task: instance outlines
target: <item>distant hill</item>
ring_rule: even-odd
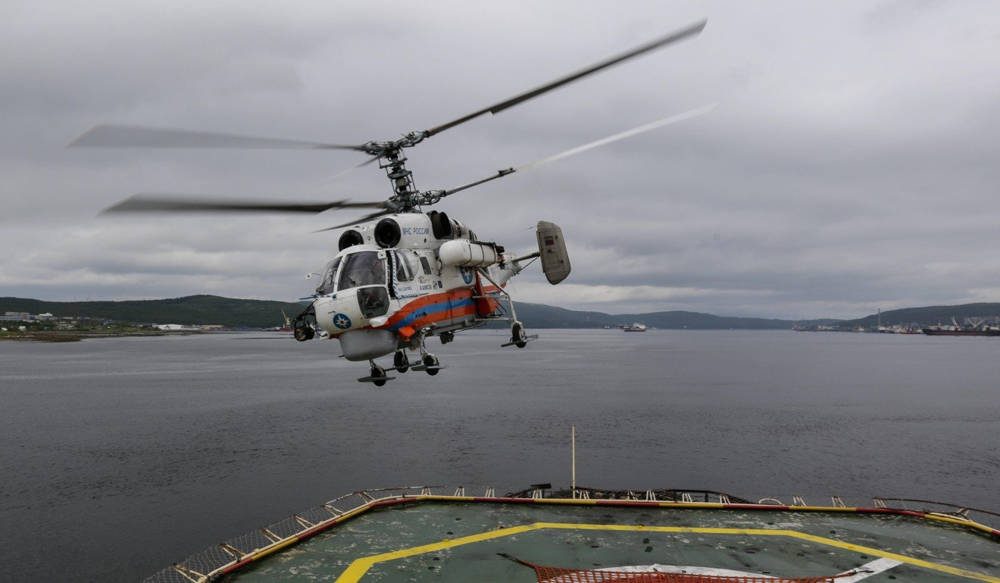
[[[881,322],[883,326],[914,323],[924,326],[940,323],[948,325],[953,317],[960,323],[966,318],[991,318],[1000,317],[1000,303],[973,303],[949,306],[934,306],[900,309],[881,312]],[[840,326],[847,327],[862,326],[868,328],[875,326],[878,320],[878,314],[872,314],[863,318],[838,322]]]
[[[304,308],[301,303],[228,298],[209,295],[195,295],[181,298],[129,301],[53,302],[24,298],[0,297],[0,313],[7,311],[38,313],[51,313],[57,316],[75,316],[141,323],[218,324],[232,327],[263,328],[282,325],[282,311],[293,317]],[[599,328],[637,322],[659,329],[791,329],[795,324],[806,325],[814,324],[834,325],[849,329],[858,326],[870,328],[876,325],[877,313],[854,320],[823,319],[804,321],[723,316],[687,311],[665,311],[636,314],[610,314],[593,311],[579,311],[545,305],[518,302],[516,306],[519,318],[530,328]],[[975,303],[962,305],[909,308],[887,311],[880,315],[884,326],[915,323],[924,326],[939,323],[949,323],[952,317],[959,321],[969,317],[1000,318],[1000,303]]]
[[[302,304],[273,301],[237,299],[208,295],[196,295],[170,299],[125,301],[53,302],[30,299],[7,297],[0,298],[0,313],[7,311],[37,313],[51,313],[55,316],[87,317],[137,323],[218,324],[233,327],[265,328],[283,325],[282,309],[291,317],[299,313],[303,308]]]
[[[259,328],[276,326],[282,324],[281,311],[293,316],[302,310],[302,304],[257,300],[237,299],[208,295],[196,295],[172,299],[128,301],[52,302],[30,299],[7,297],[0,298],[0,312],[8,311],[38,313],[51,313],[56,316],[75,316],[141,323],[217,324],[233,327]],[[519,318],[530,328],[600,328],[638,321],[655,328],[678,329],[790,329],[795,322],[786,320],[714,316],[710,314],[682,311],[669,311],[640,314],[612,315],[600,312],[572,310],[539,304],[516,303]]]

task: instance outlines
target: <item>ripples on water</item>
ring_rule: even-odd
[[[569,483],[568,435],[570,423],[578,427],[578,482],[584,485],[629,488],[665,487],[717,489],[748,497],[804,495],[899,496],[947,500],[994,509],[1000,472],[1000,339],[778,332],[542,331],[542,339],[522,351],[499,348],[501,333],[473,332],[444,347],[431,343],[448,368],[436,377],[410,372],[380,390],[354,381],[367,367],[339,359],[336,342],[316,341],[302,344],[271,334],[90,340],[73,344],[0,343],[0,452],[4,476],[0,484],[0,580],[135,580],[206,546],[356,488],[411,484],[492,484],[501,492],[541,481]]]

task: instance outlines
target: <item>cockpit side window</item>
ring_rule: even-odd
[[[416,270],[416,258],[412,251],[406,250],[393,251],[395,268],[395,277],[397,282],[408,282],[413,280]]]
[[[341,262],[341,258],[338,257],[328,263],[324,271],[323,277],[320,284],[316,289],[316,293],[325,295],[333,293],[335,290],[335,286],[337,270]]]
[[[380,259],[375,251],[362,251],[345,256],[338,283],[337,290],[373,285],[385,285],[386,281],[385,266],[384,260]]]

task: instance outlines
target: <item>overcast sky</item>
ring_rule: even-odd
[[[518,299],[615,313],[681,309],[723,314],[795,318],[854,317],[902,306],[1000,300],[1000,159],[1000,5],[989,1],[787,2],[330,2],[8,2],[0,22],[0,294],[56,300],[161,298],[201,293],[289,301],[312,292],[304,274],[318,269],[335,252],[337,234],[311,231],[353,218],[342,212],[314,216],[98,217],[98,211],[138,191],[328,200],[379,200],[389,195],[386,177],[374,166],[333,177],[364,159],[353,152],[66,149],[66,144],[97,123],[127,123],[345,143],[384,139],[441,123],[703,18],[709,23],[701,35],[500,113],[443,132],[408,153],[418,188],[448,188],[703,104],[719,102],[712,113],[461,193],[437,207],[512,250],[531,250],[534,222],[545,218],[563,226],[575,269],[567,281],[554,288],[533,268],[511,286]]]

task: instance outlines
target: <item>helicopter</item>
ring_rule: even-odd
[[[373,212],[355,220],[317,231],[341,230],[337,254],[327,263],[307,307],[291,320],[294,339],[304,342],[319,336],[339,340],[344,359],[370,363],[370,374],[357,380],[381,387],[394,378],[389,372],[423,371],[432,376],[444,368],[437,357],[428,351],[425,340],[436,335],[443,344],[453,341],[455,333],[499,319],[509,324],[510,338],[500,346],[522,348],[538,337],[527,333],[505,284],[538,259],[548,282],[556,286],[570,275],[571,264],[561,227],[552,222],[542,220],[535,225],[537,249],[519,256],[494,241],[481,239],[467,225],[438,210],[423,210],[457,193],[512,174],[537,167],[632,136],[707,113],[714,104],[673,115],[529,163],[498,170],[490,176],[450,189],[419,190],[406,163],[405,150],[449,129],[486,114],[495,114],[612,66],[700,34],[708,22],[703,20],[477,111],[424,130],[409,132],[396,139],[352,144],[325,143],[129,125],[99,124],[76,139],[69,147],[223,148],[351,150],[370,157],[356,167],[377,163],[391,183],[392,195],[381,201],[290,202],[282,200],[246,200],[139,193],[105,209],[105,213],[164,212],[232,212],[319,213],[330,210],[367,209]],[[375,360],[392,354],[392,367],[382,367]],[[411,363],[408,352],[419,352],[419,361]]]

